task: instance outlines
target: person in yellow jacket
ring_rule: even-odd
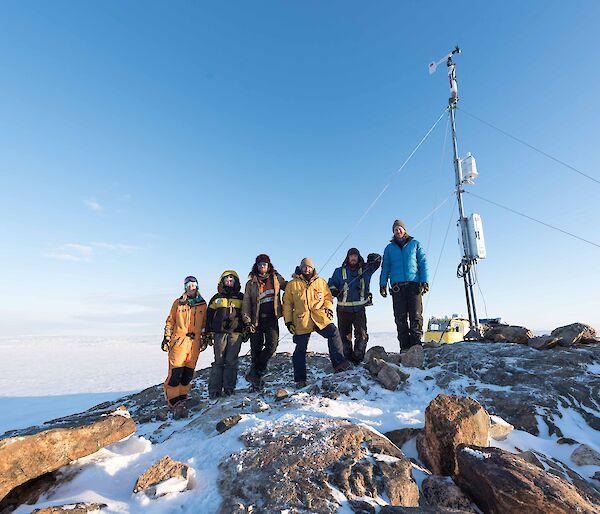
[[[326,281],[317,275],[312,259],[306,257],[300,262],[299,273],[293,274],[293,279],[287,284],[283,298],[283,313],[285,324],[292,335],[295,348],[292,359],[294,371],[294,379],[298,388],[304,387],[306,383],[306,353],[310,334],[314,331],[327,339],[331,362],[335,372],[341,372],[353,367],[344,357],[342,341],[338,330],[333,321],[333,307],[332,296]]]
[[[162,350],[168,352],[168,375],[164,383],[164,393],[169,407],[172,411],[174,418],[187,417],[187,409],[185,402],[190,391],[196,365],[200,352],[207,348],[207,342],[204,334],[207,308],[207,304],[198,291],[198,283],[196,278],[192,276],[187,276],[184,281],[185,293],[174,301],[165,324]]]

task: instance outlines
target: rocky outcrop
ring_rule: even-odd
[[[591,428],[600,431],[600,417],[595,399],[600,397],[600,375],[588,366],[600,362],[600,344],[581,345],[540,352],[526,345],[477,343],[476,342],[451,344],[425,350],[427,367],[437,366],[438,371],[433,374],[437,386],[450,394],[471,396],[478,401],[490,412],[501,417],[517,429],[526,431],[534,435],[539,435],[538,419],[544,420],[550,435],[565,436],[555,424],[555,419],[561,419],[565,408],[577,412]]]
[[[367,497],[388,496],[391,505],[417,506],[419,497],[417,486],[411,475],[412,465],[402,452],[382,436],[364,427],[345,422],[327,419],[310,418],[297,423],[280,425],[261,430],[250,431],[242,436],[247,448],[233,455],[220,465],[221,475],[219,486],[224,499],[220,513],[248,512],[250,508],[259,512],[277,512],[288,509],[292,511],[330,513],[336,512],[340,506],[339,499],[332,491],[332,486],[342,492],[350,500]]]
[[[104,416],[91,424],[63,429],[56,429],[40,432],[31,436],[8,438],[0,441],[0,476],[2,480],[0,484],[0,500],[4,498],[11,490],[31,480],[56,470],[77,459],[91,454],[108,445],[118,441],[130,435],[135,432],[136,426],[127,411],[121,410],[109,415]]]
[[[488,413],[478,402],[468,397],[450,396],[441,394],[431,401],[425,411],[425,423],[423,431],[417,438],[417,449],[420,457],[434,474],[445,475],[454,475],[456,468],[456,447],[460,444],[487,445],[490,422]]]
[[[491,342],[509,342],[521,344],[527,344],[534,336],[533,332],[525,327],[502,324],[494,324],[487,327],[483,335],[484,339]]]
[[[487,513],[496,514],[548,513],[559,514],[583,513],[588,514],[597,513],[600,505],[585,497],[570,483],[527,462],[518,456],[497,448],[460,445],[457,449],[458,472],[456,482],[475,502],[480,509]]]
[[[144,492],[149,498],[156,498],[172,492],[181,492],[185,490],[189,487],[190,471],[190,467],[183,463],[173,460],[168,456],[164,456],[141,475],[134,486],[133,493]]]
[[[31,514],[94,514],[107,507],[107,505],[102,503],[77,503],[75,504],[69,504],[38,509],[33,510]]]
[[[466,512],[476,512],[472,505],[471,501],[454,482],[450,477],[435,475],[431,475],[423,480],[422,487],[423,498],[426,500],[427,504],[433,507],[455,509]]]
[[[588,325],[581,323],[575,323],[557,328],[551,332],[551,336],[557,337],[560,339],[558,344],[564,347],[568,347],[578,343],[588,343],[597,342],[595,329]]]

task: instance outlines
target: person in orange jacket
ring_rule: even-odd
[[[168,375],[164,383],[164,394],[175,419],[187,416],[186,398],[190,391],[196,365],[200,352],[206,349],[208,342],[204,336],[207,308],[207,304],[198,291],[198,283],[196,277],[189,276],[184,279],[184,294],[174,301],[165,323],[164,336],[161,347],[163,351],[168,352]]]

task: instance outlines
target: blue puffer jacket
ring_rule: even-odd
[[[381,275],[380,276],[380,286],[386,286],[389,280],[390,285],[399,282],[405,282],[428,283],[428,274],[427,263],[425,253],[419,242],[415,239],[409,236],[407,241],[402,249],[397,243],[392,240],[384,250]]]

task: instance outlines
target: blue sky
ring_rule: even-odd
[[[428,2],[101,2],[5,2],[0,5],[0,233],[1,239],[0,323],[4,335],[45,334],[160,334],[170,302],[179,294],[183,277],[194,273],[206,298],[214,294],[219,273],[231,267],[245,277],[257,253],[267,252],[281,273],[288,277],[303,255],[313,256],[319,268],[334,250],[445,107],[449,93],[444,68],[429,77],[426,65],[459,44],[464,52],[457,58],[461,107],[600,179],[598,138],[600,33],[598,2]],[[600,327],[598,249],[468,196],[465,209],[483,216],[488,258],[477,267],[485,304],[478,290],[479,311],[540,330],[579,320]],[[599,186],[457,112],[460,154],[474,153],[481,173],[474,192],[600,244]],[[449,142],[442,160],[445,118],[321,274],[328,278],[349,247],[382,253],[397,216],[412,227],[453,191],[453,174]],[[412,233],[426,246],[432,274],[439,259],[438,274],[427,299],[425,316],[465,311],[462,284],[454,275],[460,257],[454,221],[442,253],[443,241],[454,204],[451,200]],[[371,331],[394,330],[391,302],[378,296],[368,315]]]

